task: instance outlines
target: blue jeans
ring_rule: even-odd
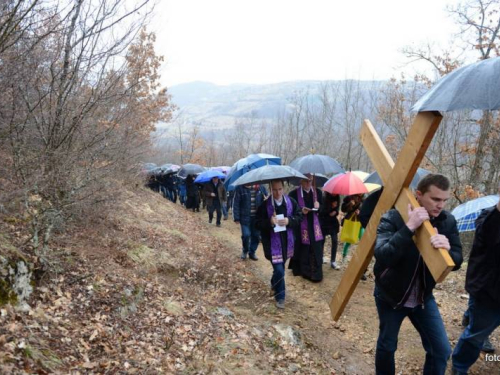
[[[500,324],[500,307],[488,306],[470,295],[469,304],[469,324],[465,329],[460,338],[453,352],[452,359],[453,367],[460,372],[466,373],[478,358],[484,341]]]
[[[255,227],[256,220],[255,216],[250,218],[250,223],[247,225],[240,223],[241,226],[243,253],[247,254],[254,255],[256,251],[260,241],[260,231]]]
[[[222,203],[222,213],[224,218],[227,219],[228,217],[228,212],[227,203]]]
[[[168,190],[164,186],[160,185],[159,188],[160,193],[161,193],[164,198],[170,199],[168,194]]]
[[[395,364],[394,355],[397,348],[399,330],[404,319],[408,317],[413,325],[420,334],[423,346],[426,352],[426,356],[423,374],[427,375],[445,374],[447,362],[451,353],[451,349],[444,325],[436,303],[434,298],[431,294],[424,302],[425,307],[419,306],[413,309],[407,308],[393,309],[390,304],[379,298],[375,297],[376,304],[379,317],[379,334],[377,345],[375,362],[376,368],[376,374],[395,374]]]
[[[285,268],[284,263],[278,263],[276,264],[272,263],[273,269],[273,274],[271,280],[271,286],[274,291],[274,296],[276,301],[285,300]]]

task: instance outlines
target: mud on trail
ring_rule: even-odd
[[[340,321],[336,324],[331,320],[328,303],[345,269],[337,271],[324,264],[324,281],[314,284],[286,270],[287,299],[285,311],[276,309],[269,287],[272,267],[258,248],[259,261],[241,260],[240,228],[230,220],[223,221],[220,228],[208,223],[207,212],[193,213],[145,189],[123,191],[119,206],[108,216],[92,225],[70,229],[51,244],[54,270],[37,281],[35,291],[28,302],[32,308],[25,313],[8,306],[0,306],[0,374],[317,374],[374,374],[375,343],[378,331],[378,320],[372,295],[373,278],[360,283]],[[451,274],[435,292],[453,347],[461,331],[461,316],[467,305],[463,288],[465,270]],[[409,322],[402,325],[397,355],[397,372],[403,374],[420,374],[425,355],[419,337]],[[23,238],[19,237],[19,228],[0,220],[0,253],[7,247],[22,247]],[[499,374],[499,364],[480,358],[470,374]],[[491,340],[497,348],[500,344],[498,333]]]

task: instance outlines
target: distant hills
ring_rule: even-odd
[[[230,127],[239,119],[252,116],[270,121],[274,121],[278,112],[283,111],[291,104],[289,100],[295,93],[308,92],[313,100],[319,100],[319,90],[321,85],[330,82],[341,83],[342,81],[312,81],[296,81],[262,85],[242,84],[235,84],[222,86],[207,82],[194,82],[176,85],[168,89],[173,98],[173,102],[179,107],[183,120],[190,125],[197,125],[202,129],[222,129]],[[382,82],[362,81],[359,86],[364,90],[370,91]]]

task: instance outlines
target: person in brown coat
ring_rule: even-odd
[[[204,191],[204,195],[205,197],[209,215],[209,223],[212,223],[215,210],[216,212],[216,224],[219,228],[221,225],[222,209],[222,205],[226,202],[227,198],[226,193],[224,186],[218,177],[214,177],[211,181],[205,184]]]

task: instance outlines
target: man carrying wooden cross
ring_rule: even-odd
[[[406,224],[397,209],[390,210],[382,217],[377,230],[377,237],[374,251],[376,260],[374,271],[376,282],[374,294],[380,322],[376,353],[376,374],[395,374],[394,354],[397,348],[398,334],[403,320],[408,317],[421,336],[426,355],[423,374],[444,374],[451,349],[441,316],[432,293],[435,282],[413,240],[414,233],[427,219],[438,232],[429,239],[435,249],[444,248],[448,251],[455,264],[454,270],[459,269],[462,262],[462,249],[455,219],[451,214],[443,209],[450,196],[450,182],[445,176],[438,174],[429,174],[419,181],[416,193],[417,202],[422,206],[414,209],[408,204],[408,220]]]

